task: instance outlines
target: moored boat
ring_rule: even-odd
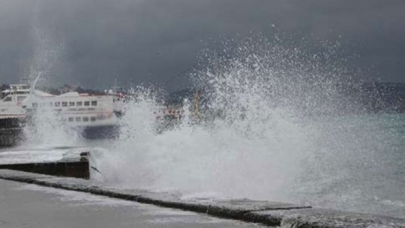
[[[15,128],[21,127],[21,124],[25,121],[26,115],[26,111],[23,107],[23,103],[29,95],[30,91],[29,86],[24,84],[14,84],[9,86],[9,88],[1,92],[0,101],[0,129],[4,129]]]
[[[28,124],[33,125],[42,123],[36,123],[38,116],[49,118],[55,119],[65,126],[80,130],[84,137],[89,138],[95,138],[115,136],[117,131],[118,119],[117,115],[122,115],[122,104],[118,105],[115,102],[123,102],[115,95],[110,94],[94,95],[85,93],[69,92],[58,95],[51,94],[32,88],[28,85],[24,84],[11,85],[1,93],[0,106],[0,129],[6,130],[17,128],[22,128]]]

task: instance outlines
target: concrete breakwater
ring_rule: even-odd
[[[60,161],[56,162],[36,163],[11,164],[6,164],[0,165],[0,170],[5,169],[21,171],[32,173],[51,175],[53,176],[70,177],[86,179],[90,179],[89,168],[89,163],[84,161],[73,161],[75,162],[67,161]]]
[[[401,227],[405,228],[405,219],[374,215],[346,212],[334,210],[314,208],[307,206],[265,201],[254,201],[246,199],[236,200],[207,200],[189,199],[185,200],[175,195],[168,193],[156,193],[143,190],[123,190],[100,185],[84,179],[54,177],[47,175],[8,170],[0,170],[0,179],[16,181],[67,190],[83,192],[115,198],[133,201],[167,207],[202,213],[224,218],[235,219],[248,222],[258,223],[269,226],[296,227],[320,227],[325,228],[348,227]]]
[[[6,169],[47,175],[63,177],[70,177],[86,179],[90,179],[90,169],[88,160],[89,152],[85,149],[74,149],[71,151],[67,148],[53,148],[58,150],[51,152],[56,157],[52,157],[49,153],[40,153],[41,150],[37,151],[21,151],[17,150],[3,153],[0,154],[0,170]]]

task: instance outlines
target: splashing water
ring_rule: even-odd
[[[348,198],[361,198],[361,192],[352,193],[354,184],[361,178],[369,178],[368,169],[372,169],[371,163],[383,168],[380,152],[390,148],[373,148],[377,142],[381,142],[384,132],[379,131],[380,127],[359,117],[362,109],[360,105],[352,103],[342,92],[342,82],[353,83],[347,76],[348,71],[342,67],[329,49],[315,56],[297,48],[286,48],[278,44],[257,44],[250,41],[241,44],[238,48],[226,48],[220,56],[212,52],[208,53],[208,67],[192,75],[196,85],[204,91],[204,108],[201,112],[201,121],[196,123],[186,105],[184,117],[177,127],[159,133],[155,130],[158,122],[152,113],[160,108],[153,95],[145,91],[138,93],[138,99],[128,106],[127,112],[122,121],[121,136],[110,149],[98,149],[94,151],[94,163],[101,172],[93,176],[97,180],[129,188],[144,188],[156,190],[176,190],[188,195],[227,198],[246,198],[305,203],[352,210],[368,208],[345,204]],[[368,183],[368,188],[374,188],[371,180],[359,180]],[[357,115],[341,116],[349,110]],[[363,126],[376,128],[371,133]],[[369,189],[369,195],[380,194]],[[397,202],[388,200],[386,195],[383,202]],[[378,212],[389,213],[377,208]],[[369,206],[368,211],[375,212]]]
[[[77,145],[80,140],[80,132],[76,129],[69,127],[61,116],[50,107],[40,107],[36,109],[30,118],[30,123],[24,129],[24,135],[26,139],[23,146],[33,148],[43,148],[41,147],[49,148],[63,146],[73,146]]]
[[[123,120],[125,124],[123,137],[117,142],[114,153],[103,155],[105,159],[101,158],[96,161],[103,171],[103,178],[120,182],[137,187],[147,187],[163,189],[171,188],[188,191],[210,191],[232,197],[250,197],[259,198],[278,197],[280,190],[290,186],[297,176],[302,172],[300,163],[311,157],[311,137],[318,134],[301,119],[303,112],[299,113],[294,101],[295,97],[289,92],[300,93],[308,83],[302,84],[304,77],[300,75],[300,66],[296,59],[280,63],[278,58],[288,52],[278,47],[266,50],[251,46],[238,49],[232,59],[220,58],[211,60],[208,70],[194,74],[194,79],[199,86],[208,88],[209,94],[208,114],[213,120],[197,125],[190,124],[188,114],[177,128],[159,134],[155,133],[155,119],[151,113],[158,107],[155,101],[140,94],[144,99],[131,105]],[[291,86],[288,92],[283,91],[287,86]]]
[[[50,107],[39,107],[30,114],[30,124],[24,128],[24,136],[25,140],[22,146],[25,147],[34,148],[64,146],[72,146],[76,145],[80,139],[80,132],[79,132],[68,127],[62,117]],[[34,47],[33,57],[30,66],[30,72],[28,79],[32,87],[37,86],[37,79],[42,86],[43,85],[51,81],[51,74],[55,74],[55,67],[63,54],[64,48],[63,42],[58,42],[42,27],[38,25],[38,18],[39,12],[36,12],[37,17],[34,18],[34,23],[33,32],[35,48]],[[38,103],[45,103],[41,101],[41,97],[36,95],[35,88],[32,88],[32,92],[25,102],[27,105],[34,101]]]

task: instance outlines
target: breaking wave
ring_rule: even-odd
[[[248,198],[303,203],[352,210],[387,213],[384,209],[379,210],[369,199],[379,197],[386,202],[399,202],[393,197],[381,194],[385,191],[375,191],[375,181],[383,181],[382,176],[371,175],[382,171],[386,161],[381,151],[396,153],[398,148],[388,144],[378,144],[387,136],[377,121],[369,121],[368,116],[362,114],[363,107],[351,99],[346,90],[356,85],[356,78],[351,78],[344,59],[340,59],[336,49],[327,45],[316,50],[316,55],[305,47],[287,47],[281,44],[264,40],[257,42],[248,39],[235,46],[227,43],[221,52],[208,51],[203,54],[201,62],[206,65],[190,75],[201,96],[197,114],[191,97],[183,101],[183,117],[178,124],[164,130],[157,130],[163,123],[152,114],[162,108],[156,94],[144,88],[136,92],[137,96],[128,107],[126,115],[122,118],[121,137],[108,148],[93,150],[92,164],[100,171],[93,174],[95,180],[126,188],[139,188],[160,191],[179,191],[186,197]],[[389,132],[397,137],[390,137],[391,142],[401,142],[397,132]],[[401,182],[394,182],[384,188],[401,188]]]
[[[185,102],[185,115],[177,126],[160,133],[156,132],[157,119],[151,114],[160,108],[154,94],[144,91],[137,94],[138,99],[131,104],[122,120],[123,125],[121,137],[114,146],[113,152],[101,153],[97,159],[97,165],[102,171],[102,178],[106,181],[111,181],[137,188],[172,189],[189,192],[213,192],[223,197],[251,197],[265,199],[279,199],[304,171],[305,165],[315,154],[314,148],[320,133],[309,121],[317,115],[339,111],[337,103],[336,79],[340,79],[336,69],[332,72],[323,68],[317,56],[308,57],[298,49],[287,49],[279,45],[259,45],[248,40],[236,47],[225,47],[223,53],[206,52],[204,56],[208,63],[207,67],[190,75],[202,92],[200,118],[192,113],[192,98]]]

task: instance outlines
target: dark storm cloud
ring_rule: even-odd
[[[51,45],[63,46],[63,50],[54,57],[50,78],[61,83],[77,83],[87,86],[105,87],[113,83],[113,75],[118,75],[122,84],[154,83],[170,89],[176,89],[187,85],[187,81],[180,76],[174,80],[170,80],[196,64],[198,52],[208,43],[228,37],[232,37],[260,33],[271,38],[276,31],[298,40],[304,38],[317,41],[322,40],[336,40],[350,44],[346,48],[359,56],[355,64],[367,71],[370,78],[388,81],[405,82],[405,35],[404,16],[405,1],[358,0],[356,1],[342,0],[295,1],[275,0],[108,0],[0,0],[0,81],[11,82],[24,65],[32,64],[38,44],[42,38],[35,38],[35,29],[42,31],[52,40]]]

